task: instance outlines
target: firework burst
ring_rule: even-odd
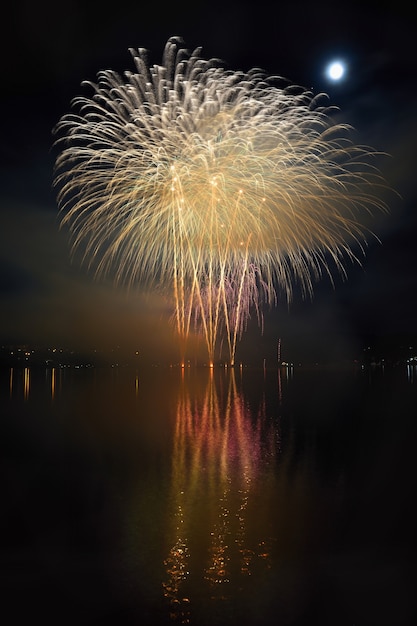
[[[175,37],[166,43],[162,64],[149,66],[145,49],[130,50],[137,71],[120,75],[110,70],[99,72],[97,83],[86,83],[92,90],[92,97],[78,97],[72,102],[76,112],[62,117],[56,128],[60,153],[56,161],[55,182],[64,223],[70,226],[75,248],[84,241],[86,258],[95,261],[98,274],[115,268],[117,279],[164,289],[173,299],[177,329],[184,348],[191,329],[199,327],[205,338],[211,363],[222,338],[227,338],[230,360],[233,364],[236,344],[253,310],[262,321],[262,305],[276,302],[276,292],[283,292],[290,301],[294,283],[298,283],[305,294],[311,294],[314,282],[324,273],[343,272],[346,259],[356,259],[355,249],[362,250],[367,236],[364,215],[385,207],[374,193],[381,181],[369,158],[373,151],[351,144],[347,127],[335,124],[321,97],[254,69],[247,73],[225,70],[216,60],[203,60],[200,48],[189,54]]]

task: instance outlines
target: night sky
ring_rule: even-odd
[[[86,92],[79,84],[84,80],[94,80],[101,69],[134,70],[128,47],[148,47],[151,61],[159,64],[166,40],[173,35],[181,35],[189,49],[202,45],[205,58],[220,57],[228,68],[247,70],[255,66],[317,91],[329,93],[331,103],[340,107],[339,119],[356,127],[356,143],[367,144],[389,155],[378,162],[387,182],[396,192],[386,196],[391,214],[377,217],[371,227],[381,242],[371,239],[362,267],[347,266],[348,280],[335,279],[335,289],[327,280],[317,285],[313,301],[304,301],[297,291],[289,309],[283,301],[274,312],[266,312],[264,336],[253,323],[241,343],[241,356],[258,359],[269,356],[281,336],[284,356],[289,359],[316,359],[343,354],[354,356],[370,342],[404,344],[416,337],[417,274],[416,270],[417,130],[417,48],[413,7],[407,2],[296,2],[244,1],[163,3],[120,2],[114,3],[70,0],[65,3],[19,1],[4,21],[10,36],[2,38],[2,54],[0,228],[0,342],[57,344],[84,348],[118,345],[162,358],[171,344],[166,302],[155,294],[148,297],[113,286],[112,279],[95,281],[88,269],[70,255],[68,232],[59,229],[59,217],[52,184],[54,157],[52,129],[60,117],[69,111],[72,97]],[[334,85],[325,76],[325,65],[334,58],[343,58],[348,66],[345,79]]]

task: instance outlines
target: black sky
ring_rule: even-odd
[[[412,6],[407,2],[287,2],[213,2],[157,3],[129,2],[105,3],[71,0],[65,3],[24,1],[9,8],[6,22],[10,37],[2,39],[2,54],[0,228],[0,341],[73,343],[88,346],[102,342],[117,343],[162,354],[169,332],[166,328],[166,303],[157,294],[146,300],[139,294],[129,294],[107,282],[95,282],[89,272],[70,259],[67,233],[60,230],[52,184],[53,155],[51,130],[61,115],[69,111],[71,98],[83,92],[80,83],[86,79],[94,80],[100,69],[133,69],[128,47],[148,47],[152,62],[160,62],[165,42],[172,35],[181,35],[190,49],[202,45],[204,57],[221,57],[229,68],[248,70],[254,65],[315,90],[329,93],[331,102],[341,107],[340,119],[355,126],[357,143],[369,144],[390,156],[380,162],[385,178],[401,197],[388,196],[392,212],[372,225],[382,243],[372,240],[362,267],[348,267],[348,281],[336,280],[336,290],[326,281],[318,285],[313,302],[303,302],[298,294],[289,310],[285,304],[267,316],[264,337],[253,327],[242,343],[242,351],[260,358],[281,336],[294,358],[303,358],[303,353],[320,357],[321,351],[339,347],[349,353],[359,349],[368,341],[416,336],[417,275],[416,271],[417,125],[417,49]],[[346,81],[336,86],[328,83],[323,73],[326,62],[336,56],[345,58],[349,69]]]

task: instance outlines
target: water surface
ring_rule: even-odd
[[[417,382],[414,371],[404,365],[389,369],[332,371],[308,370],[245,370],[93,368],[87,369],[2,368],[0,376],[1,440],[2,458],[1,587],[5,594],[4,612],[12,611],[11,624],[23,624],[29,619],[41,620],[43,624],[114,625],[146,624],[241,625],[245,624],[387,626],[414,624],[416,575],[414,558],[416,463],[415,455]]]

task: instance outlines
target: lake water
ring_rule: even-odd
[[[2,614],[10,616],[4,624],[18,625],[33,621],[46,625],[164,625],[173,624],[246,626],[251,625],[409,626],[416,623],[416,564],[414,556],[416,521],[417,370],[403,365],[394,368],[338,371],[302,370],[233,370],[95,368],[87,369],[3,368],[0,372],[1,519],[0,523]]]

